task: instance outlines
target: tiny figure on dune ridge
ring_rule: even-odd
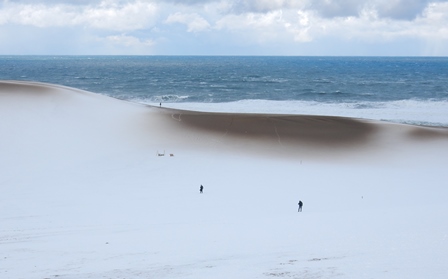
[[[303,201],[302,203],[301,199],[298,204],[299,205],[298,212],[302,212]]]
[[[202,195],[203,191],[203,187],[204,189],[203,185],[200,185],[200,192]]]

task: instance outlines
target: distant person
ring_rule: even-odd
[[[298,206],[299,204],[298,212],[302,212],[303,202],[301,201],[299,201]]]
[[[203,185],[200,185],[200,192],[202,195],[203,191],[203,187],[204,189]]]
[[[161,103],[159,105],[161,108]]]

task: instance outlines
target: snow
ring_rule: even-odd
[[[404,138],[400,132],[387,139],[387,134],[404,127],[381,123],[377,124],[386,127],[378,136],[387,144],[403,140],[395,150],[385,143],[374,145],[376,151],[356,156],[326,158],[306,156],[294,159],[280,157],[258,156],[240,150],[200,148],[188,141],[197,141],[199,137],[172,130],[161,115],[163,110],[117,100],[69,88],[52,85],[4,81],[0,85],[0,278],[297,278],[446,278],[448,274],[448,235],[447,174],[448,142],[445,136],[416,142]],[[297,213],[298,200],[304,201],[303,212]],[[204,194],[199,194],[200,184],[204,185]],[[370,154],[377,159],[370,162]],[[166,156],[155,155],[164,151]]]

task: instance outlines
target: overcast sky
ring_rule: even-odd
[[[20,54],[117,55],[239,55],[394,55],[417,56],[448,56],[448,0],[164,0],[0,0],[0,55]]]

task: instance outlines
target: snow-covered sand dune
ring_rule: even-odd
[[[448,206],[446,200],[448,192],[448,129],[421,127],[339,117],[294,115],[276,115],[194,112],[130,103],[67,87],[30,82],[2,81],[0,88],[0,278],[373,278],[446,278],[448,274]],[[297,213],[297,203],[300,198],[304,203],[304,212]],[[204,194],[199,194],[200,184],[204,185]]]

